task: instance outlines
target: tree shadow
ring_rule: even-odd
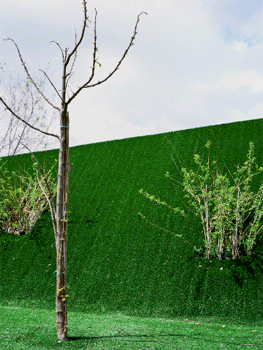
[[[252,345],[262,347],[262,344],[245,344],[241,341],[240,336],[235,336],[237,342],[230,342],[221,340],[217,340],[211,333],[211,339],[202,336],[202,332],[197,333],[194,335],[189,335],[177,333],[173,334],[164,332],[156,334],[131,334],[137,332],[130,332],[126,333],[106,336],[82,336],[78,337],[78,336],[69,337],[69,341],[87,341],[89,345],[98,341],[107,341],[115,339],[122,340],[130,341],[132,342],[136,341],[141,342],[143,341],[161,343],[166,343],[168,347],[178,342],[182,343],[182,338],[184,338],[184,341],[190,340],[190,339],[209,343],[213,343],[215,347],[216,344],[235,345]],[[176,337],[177,339],[170,344],[169,343],[169,339],[171,340]]]

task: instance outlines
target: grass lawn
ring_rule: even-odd
[[[238,323],[233,320],[214,318],[193,318],[188,320],[184,317],[175,319],[160,318],[132,317],[120,313],[90,314],[78,312],[68,312],[70,341],[59,343],[56,338],[55,312],[51,310],[32,308],[26,308],[7,306],[0,306],[0,349],[20,350],[25,349],[66,349],[105,350],[109,349],[132,350],[178,349],[183,350],[195,349],[199,350],[228,349],[258,349],[263,348],[263,327],[260,323],[252,325]]]

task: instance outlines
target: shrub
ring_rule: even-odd
[[[41,175],[38,170],[38,164],[33,162],[33,176],[24,170],[10,172],[6,169],[2,159],[0,157],[0,228],[6,232],[18,235],[29,233],[32,229],[43,211],[47,207],[50,195],[46,194],[47,185],[54,195],[56,188],[51,172],[53,168],[46,173],[41,167]]]
[[[254,155],[254,144],[250,142],[247,159],[242,166],[236,166],[236,170],[233,174],[228,170],[225,174],[219,169],[216,161],[211,161],[209,150],[211,143],[209,140],[205,145],[208,150],[208,157],[206,162],[204,163],[200,155],[194,154],[194,161],[197,166],[196,170],[189,170],[184,167],[181,168],[183,179],[181,183],[184,196],[187,200],[186,206],[191,209],[194,215],[198,216],[202,224],[204,236],[204,246],[206,258],[217,257],[221,260],[223,256],[231,255],[233,260],[241,255],[242,248],[245,251],[247,256],[249,256],[255,243],[256,237],[262,230],[263,204],[262,205],[263,191],[263,185],[260,186],[257,192],[252,191],[252,181],[255,176],[263,172],[263,168],[256,165],[256,159]],[[176,213],[186,216],[185,211],[178,208],[173,208],[166,203],[155,197],[150,195],[145,190],[140,190],[140,193],[159,204],[164,205],[171,209]],[[168,172],[164,175],[173,181],[178,182]]]

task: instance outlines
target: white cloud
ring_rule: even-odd
[[[242,52],[247,51],[248,47],[248,43],[242,41],[238,41],[236,39],[233,43],[233,47],[234,51],[238,52]]]
[[[111,139],[119,139],[150,134],[154,134],[183,129],[183,124],[175,123],[172,122],[167,115],[163,114],[156,118],[147,122],[143,125],[126,120],[122,115],[112,113],[111,111],[105,110],[103,106],[95,106],[86,111],[86,117],[78,118],[75,110],[74,112],[74,118],[72,118],[71,127],[71,134],[70,141],[71,145],[99,142],[105,141]]]
[[[241,71],[224,76],[219,79],[215,82],[210,84],[198,85],[196,86],[196,90],[202,93],[207,93],[216,92],[226,94],[230,92],[235,92],[237,98],[237,94],[255,94],[259,93],[263,91],[263,74],[260,73],[253,70],[248,70],[246,71]],[[245,87],[245,91],[241,89]],[[230,96],[233,97],[233,95]]]
[[[263,118],[263,103],[257,103],[249,112],[249,119],[254,119]]]
[[[240,109],[236,108],[228,107],[224,109],[224,118],[220,118],[218,119],[218,123],[222,123],[238,121],[242,121],[263,118],[263,103],[257,103],[256,105],[246,112]]]

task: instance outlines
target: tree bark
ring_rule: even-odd
[[[56,305],[56,323],[58,339],[61,340],[68,340],[67,327],[67,297],[66,272],[67,242],[68,210],[68,194],[69,172],[69,115],[66,108],[61,109],[60,125],[61,129],[60,148],[59,156],[58,175],[57,200],[56,213],[56,224],[57,228],[56,237],[57,267]]]

